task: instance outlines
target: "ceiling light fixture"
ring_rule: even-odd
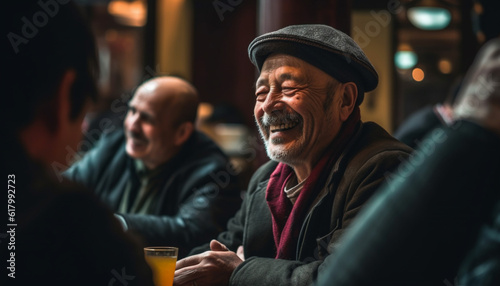
[[[408,18],[411,23],[416,27],[425,30],[440,30],[446,28],[450,24],[451,20],[451,12],[445,5],[440,3],[440,1],[432,0],[423,0],[417,2],[407,9],[407,14]]]

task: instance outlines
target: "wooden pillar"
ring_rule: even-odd
[[[156,26],[157,20],[156,10],[157,0],[147,0],[147,20],[146,25],[144,29],[144,50],[143,54],[144,58],[144,67],[149,67],[155,70],[156,60],[156,52],[155,54],[156,46],[156,34],[157,30]],[[145,77],[145,73],[140,76]]]
[[[167,74],[176,75],[191,80],[191,60],[193,20],[192,3],[190,0],[159,0],[156,5],[157,13],[156,59],[159,66],[153,67],[163,74]]]
[[[259,0],[258,5],[258,33],[261,34],[279,29],[289,25],[304,24],[326,24],[342,31],[347,34],[350,34],[351,20],[351,1],[331,0],[313,0],[309,1],[295,0]]]

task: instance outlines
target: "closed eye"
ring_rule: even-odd
[[[147,113],[141,112],[140,115],[141,120],[142,120],[148,123],[154,123],[154,117]]]
[[[256,90],[255,95],[258,101],[260,101],[264,100],[264,99],[268,92],[268,88],[264,87],[260,87]]]
[[[145,112],[139,111],[133,106],[130,106],[129,104],[128,108],[129,112],[133,115],[134,115],[137,113],[139,113],[139,119],[144,122],[151,123],[149,124],[154,124],[155,121],[153,116],[150,114]]]
[[[282,87],[282,92],[286,95],[293,95],[298,89],[299,88],[293,87]]]

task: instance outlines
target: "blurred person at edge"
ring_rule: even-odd
[[[261,72],[256,84],[254,114],[269,156],[272,160],[262,166],[252,177],[242,207],[228,225],[228,229],[207,245],[194,249],[190,256],[177,262],[174,285],[310,285],[322,268],[322,261],[334,252],[340,238],[364,204],[385,179],[385,174],[393,170],[412,152],[411,148],[396,140],[374,122],[361,123],[359,105],[363,100],[364,92],[374,89],[378,82],[378,75],[359,46],[347,35],[331,27],[323,25],[295,25],[257,37],[249,46],[249,57]]]
[[[453,106],[461,83],[461,79],[457,79],[452,88],[442,103],[426,106],[410,115],[398,128],[394,133],[394,137],[413,148],[417,148],[427,133],[437,127],[449,125],[453,119]]]
[[[426,134],[435,128],[449,125],[453,120],[453,107],[455,103],[457,95],[463,80],[463,75],[460,75],[455,81],[445,99],[442,103],[426,106],[410,115],[398,128],[394,133],[394,137],[413,148],[417,148]],[[500,22],[498,18],[498,11],[500,11],[500,1],[494,0],[473,0],[472,19],[472,28],[477,38],[477,42],[479,46],[490,40],[500,36]]]
[[[183,257],[194,247],[207,242],[213,237],[224,230],[228,221],[242,204],[237,179],[228,158],[212,140],[194,128],[199,101],[196,89],[188,82],[177,77],[167,76],[159,76],[151,79],[140,85],[129,103],[129,109],[124,122],[124,128],[104,135],[90,151],[79,161],[72,165],[65,175],[95,191],[99,198],[114,211],[126,230],[137,233],[142,237],[145,245],[163,245],[179,247],[179,257]]]
[[[50,5],[43,1],[19,0],[2,3],[3,16],[2,35],[2,79],[4,83],[4,91],[1,116],[3,135],[1,153],[2,177],[8,189],[1,197],[9,200],[3,206],[9,210],[2,218],[1,233],[7,236],[0,236],[1,285],[112,285],[121,280],[129,285],[152,285],[151,272],[144,260],[143,252],[132,237],[124,233],[119,223],[113,215],[94,195],[71,182],[60,181],[50,166],[55,162],[63,163],[65,159],[67,147],[75,148],[81,138],[81,123],[90,103],[96,96],[97,55],[93,37],[76,5],[68,1],[52,1]],[[47,21],[44,26],[40,24],[43,19]]]
[[[334,256],[325,261],[326,269],[318,279],[318,286],[336,285],[500,285],[500,90],[500,38],[484,44],[465,77],[453,109],[454,121],[450,126],[437,128],[424,138],[421,146],[401,169],[410,171],[394,174],[393,180],[382,188],[361,213],[343,238],[343,243]]]

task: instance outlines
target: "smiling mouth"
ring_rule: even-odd
[[[286,131],[292,129],[298,125],[299,123],[298,119],[297,121],[293,121],[289,123],[285,123],[278,125],[271,125],[270,128],[270,132],[274,133],[275,132]]]
[[[127,132],[127,139],[132,141],[131,142],[135,145],[143,145],[147,144],[147,140],[139,135],[131,132]]]
[[[134,145],[145,145],[147,142],[146,141],[142,139],[138,139],[132,138],[132,141]]]

